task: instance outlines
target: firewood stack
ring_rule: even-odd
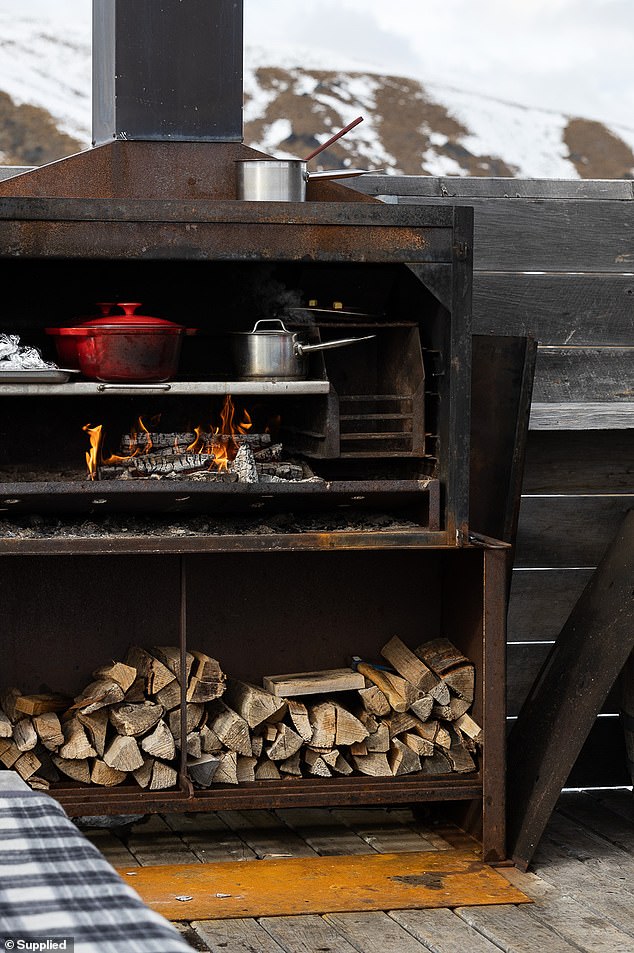
[[[373,777],[389,777],[417,773],[431,776],[476,770],[473,755],[482,743],[482,731],[469,713],[474,699],[474,666],[448,639],[437,639],[411,650],[395,636],[382,648],[385,668],[355,658],[353,668],[265,677],[262,687],[224,676],[217,661],[199,652],[186,653],[186,745],[188,773],[195,787],[256,781],[360,774]],[[156,791],[176,785],[181,744],[180,649],[160,646],[149,651],[133,646],[123,662],[114,662],[95,671],[93,680],[74,701],[57,695],[25,696],[14,688],[0,693],[0,762],[18,771],[33,787],[45,789],[62,774],[80,782],[112,787],[132,777],[141,787]]]
[[[125,662],[116,661],[101,667],[93,673],[94,680],[74,699],[54,694],[24,695],[14,687],[0,692],[0,763],[17,771],[33,788],[46,789],[63,776],[79,782],[111,787],[132,778],[143,788],[161,790],[173,787],[177,781],[178,751],[181,745],[180,716],[180,648],[168,646],[155,647],[149,652],[136,646],[129,649]],[[205,704],[221,695],[225,687],[225,676],[216,660],[200,652],[187,653],[187,751],[200,760],[204,750]]]

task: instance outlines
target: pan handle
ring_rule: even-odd
[[[359,337],[343,339],[315,344],[311,344],[305,345],[295,341],[294,349],[297,356],[301,357],[305,353],[336,348],[354,344],[366,340],[372,339],[377,336],[373,334]]]

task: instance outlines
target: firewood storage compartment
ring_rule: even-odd
[[[470,209],[403,207],[357,202],[260,203],[7,198],[0,210],[0,243],[6,283],[20,302],[2,329],[56,357],[43,328],[72,323],[102,300],[142,301],[146,311],[198,329],[198,335],[184,341],[178,377],[161,385],[112,385],[75,378],[64,384],[1,383],[0,501],[4,686],[15,685],[23,692],[56,691],[76,695],[99,666],[124,657],[130,644],[192,647],[217,659],[226,674],[259,685],[265,675],[346,667],[353,656],[378,661],[381,647],[396,634],[411,648],[431,639],[448,638],[476,667],[476,693],[472,713],[483,729],[484,743],[474,771],[465,774],[302,778],[191,789],[182,755],[180,780],[170,791],[148,791],[128,783],[107,789],[64,781],[50,788],[72,814],[438,801],[453,806],[481,837],[485,859],[504,857],[504,550],[492,542],[470,543],[467,511],[469,450],[471,219]],[[304,483],[195,481],[188,472],[170,479],[86,478],[84,461],[89,441],[83,427],[101,424],[115,444],[135,419],[161,418],[160,430],[173,433],[193,431],[201,416],[221,414],[227,395],[253,419],[273,420],[283,446],[309,466],[316,479]],[[296,322],[313,342],[373,334],[371,341],[338,350],[314,352],[307,380],[250,382],[232,378],[227,335],[252,328],[255,319],[280,315]]]

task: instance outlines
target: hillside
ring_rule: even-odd
[[[634,176],[634,128],[618,127],[479,95],[468,90],[397,76],[382,76],[357,64],[335,65],[331,57],[303,51],[246,49],[245,54],[244,142],[273,155],[302,157],[357,115],[364,115],[364,122],[315,161],[313,168],[333,168],[342,165],[383,170],[395,174],[569,178],[630,178]],[[81,28],[66,28],[61,37],[49,26],[34,31],[33,22],[28,16],[0,18],[0,161],[4,164],[41,164],[89,147],[91,120],[90,87],[90,46]]]

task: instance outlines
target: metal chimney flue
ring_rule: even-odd
[[[243,76],[243,0],[93,0],[93,145],[99,145],[116,139],[125,140],[229,142],[242,142]]]

